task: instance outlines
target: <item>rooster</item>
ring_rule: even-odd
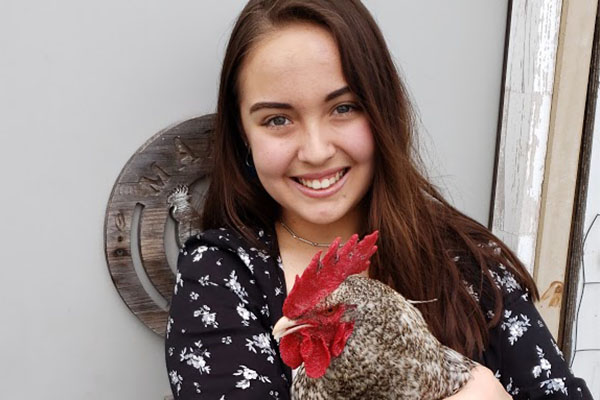
[[[283,316],[273,328],[273,335],[278,340],[282,359],[291,368],[299,367],[292,383],[292,397],[297,400],[352,399],[441,399],[454,394],[469,380],[471,371],[478,363],[443,345],[433,336],[421,314],[408,300],[387,285],[359,274],[368,268],[370,256],[378,249],[375,245],[378,234],[377,230],[359,242],[356,234],[340,249],[338,237],[332,244],[321,261],[321,251],[315,255],[301,277],[297,276],[293,287],[283,305]]]

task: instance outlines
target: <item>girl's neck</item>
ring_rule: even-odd
[[[364,221],[360,207],[357,207],[342,218],[329,224],[315,224],[290,215],[283,214],[281,220],[287,227],[287,229],[281,224],[277,224],[276,228],[279,237],[284,236],[290,237],[285,241],[293,240],[298,242],[307,247],[315,247],[303,241],[293,237],[294,235],[307,241],[328,245],[339,236],[344,244],[353,234],[358,233],[360,234],[363,228],[361,221]]]

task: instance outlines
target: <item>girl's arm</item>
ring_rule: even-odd
[[[460,391],[454,395],[447,398],[447,400],[477,400],[481,399],[498,400],[507,400],[512,398],[504,389],[500,382],[488,368],[480,365],[471,371],[472,377]]]
[[[238,254],[235,249],[218,247],[197,238],[189,239],[179,256],[177,279],[169,315],[165,345],[167,373],[175,399],[262,399],[289,399],[289,387],[279,355],[277,346],[271,334],[268,320],[269,308],[266,303],[264,293],[259,289],[245,253]]]
[[[552,336],[532,301],[528,292],[522,288],[513,275],[508,269],[501,265],[491,272],[497,284],[504,294],[502,315],[498,324],[489,331],[489,343],[480,362],[489,368],[511,396],[515,399],[541,400],[546,399],[571,399],[592,400],[591,395],[584,381],[574,376]]]
[[[583,380],[574,376],[541,316],[527,293],[513,283],[511,292],[505,296],[505,303],[502,317],[498,325],[490,331],[490,344],[484,355],[484,361],[490,361],[490,367],[509,393],[516,399],[574,399],[591,400],[592,396]]]

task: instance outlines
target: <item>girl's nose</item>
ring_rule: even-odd
[[[300,147],[298,151],[298,159],[303,162],[316,165],[321,165],[326,163],[335,153],[336,149],[330,138],[327,134],[327,130],[316,124],[307,127],[302,137]]]

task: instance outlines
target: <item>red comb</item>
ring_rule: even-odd
[[[330,246],[325,256],[320,261],[321,251],[315,254],[310,263],[303,273],[301,277],[296,276],[294,285],[283,305],[283,314],[290,319],[296,319],[312,308],[320,301],[335,290],[348,276],[360,273],[367,269],[370,263],[369,258],[377,251],[377,246],[374,245],[378,237],[378,231],[375,231],[358,242],[358,235],[354,234],[343,247],[339,249],[340,238],[336,239]]]

